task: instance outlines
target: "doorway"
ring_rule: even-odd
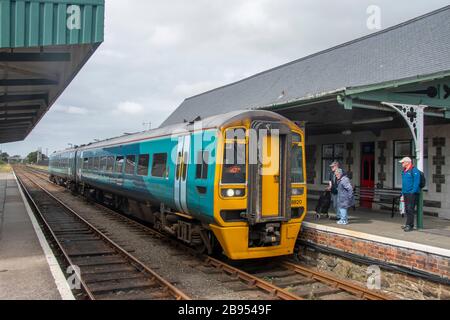
[[[373,198],[374,198],[375,176],[375,143],[373,142],[361,143],[361,176],[360,184],[361,188],[360,193],[360,206],[366,208],[372,208]]]

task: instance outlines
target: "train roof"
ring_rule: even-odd
[[[194,121],[171,125],[147,131],[108,139],[86,145],[82,145],[76,148],[69,149],[52,154],[52,156],[74,152],[78,150],[80,151],[118,145],[128,144],[149,139],[174,135],[175,136],[188,132],[200,129],[213,129],[220,128],[228,124],[236,121],[240,119],[250,118],[251,119],[265,119],[291,121],[284,117],[271,111],[259,110],[240,110],[213,116],[203,119],[198,118]],[[201,128],[199,125],[201,122]]]

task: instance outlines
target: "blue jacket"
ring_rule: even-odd
[[[402,174],[402,193],[403,195],[408,194],[415,194],[420,193],[420,171],[415,167],[411,167],[413,168],[405,172],[403,169]]]
[[[350,180],[347,176],[343,176],[338,182],[337,191],[338,189],[337,203],[337,207],[340,208],[349,208],[355,205],[354,195],[352,186]]]

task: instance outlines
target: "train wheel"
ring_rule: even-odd
[[[159,231],[162,232],[163,232],[162,227],[162,223],[159,218],[155,218],[154,228]]]
[[[206,254],[207,252],[207,248],[205,244],[200,244],[202,245],[198,245],[194,246],[194,251],[195,249],[196,253],[201,254]]]

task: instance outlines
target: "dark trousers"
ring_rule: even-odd
[[[418,195],[416,194],[405,194],[404,197],[405,203],[406,217],[407,215],[406,225],[412,227],[414,227],[415,217],[415,212],[417,205],[418,199]]]

